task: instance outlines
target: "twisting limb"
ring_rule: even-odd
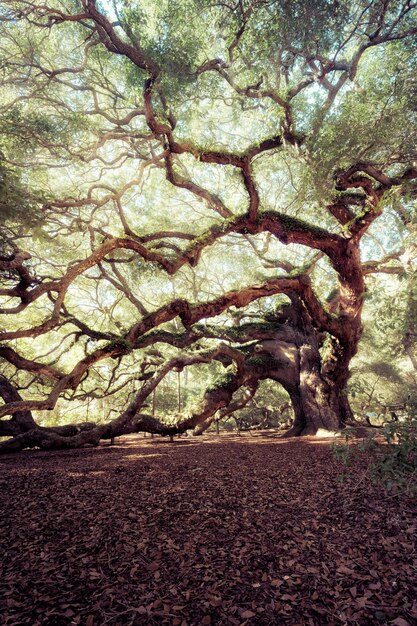
[[[21,433],[32,429],[36,427],[35,421],[34,421],[30,411],[26,410],[22,410],[15,413],[9,420],[5,421],[0,420],[0,436],[9,436],[13,437]],[[0,396],[6,404],[13,402],[21,402],[22,398],[16,389],[5,376],[0,375]]]
[[[231,402],[225,407],[221,409],[196,426],[193,431],[193,435],[198,436],[203,434],[214,422],[218,422],[231,415],[235,412],[245,407],[252,399],[256,392],[258,385],[258,381],[248,381],[243,389],[242,397]]]
[[[240,352],[226,345],[220,345],[217,349],[186,357],[177,357],[164,364],[141,388],[124,412],[114,420],[104,425],[97,425],[88,423],[67,429],[51,428],[47,429],[36,427],[25,431],[21,428],[17,429],[17,434],[10,431],[5,434],[16,435],[0,445],[0,453],[15,452],[27,447],[38,447],[42,449],[69,449],[89,444],[96,445],[102,438],[113,438],[120,435],[140,431],[164,434],[175,434],[191,428],[218,408],[227,404],[229,398],[238,387],[245,375],[242,369],[244,358]],[[215,359],[223,361],[225,358],[236,363],[236,373],[226,387],[207,392],[204,399],[202,409],[172,425],[168,424],[139,412],[144,403],[168,372],[199,363],[208,363]]]

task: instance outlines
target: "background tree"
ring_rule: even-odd
[[[233,5],[196,1],[102,3],[91,0],[43,3],[16,0],[4,3],[1,16],[3,93],[1,97],[2,167],[15,192],[2,192],[7,211],[4,238],[9,248],[0,260],[5,283],[1,290],[3,386],[0,434],[11,437],[0,446],[6,451],[27,446],[71,447],[138,430],[171,434],[195,427],[238,400],[236,393],[254,394],[260,380],[274,379],[289,392],[295,413],[292,435],[342,427],[353,417],[348,398],[349,367],[361,339],[366,279],[380,270],[414,279],[412,238],[417,185],[416,62],[417,9],[412,2],[380,1],[349,3],[240,1]],[[157,388],[170,372],[190,371],[187,390],[199,379],[199,370],[217,375],[225,366],[228,370],[208,386],[199,405],[176,404],[182,411],[168,420],[156,413]],[[82,424],[38,427],[30,412],[69,412],[72,401]],[[401,342],[413,368],[413,330],[404,332]],[[31,224],[28,207],[33,207],[38,226]]]

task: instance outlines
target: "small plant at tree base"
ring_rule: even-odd
[[[351,441],[355,433],[355,429],[347,429],[344,435],[345,443],[333,443],[332,449],[336,459],[342,462],[345,467],[350,467],[364,457],[367,459],[367,469],[372,479],[384,485],[387,489],[412,495],[417,494],[417,419],[405,422],[392,422],[385,425],[382,429],[370,434],[367,438],[357,445],[352,445]]]

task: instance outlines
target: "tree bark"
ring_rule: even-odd
[[[26,410],[15,413],[9,420],[0,420],[0,436],[11,436],[13,437],[22,433],[36,428],[36,424],[32,416],[31,412]],[[22,401],[22,398],[10,381],[4,376],[0,374],[0,397],[4,400],[5,404],[12,402]]]
[[[334,431],[340,430],[353,418],[346,391],[346,387],[349,376],[349,362],[355,351],[355,343],[349,344],[343,349],[337,341],[330,344],[330,353],[324,358],[320,352],[324,337],[314,328],[306,310],[297,298],[293,296],[291,308],[284,307],[284,320],[293,328],[293,339],[290,344],[282,339],[261,341],[256,348],[257,354],[266,355],[271,359],[271,367],[264,372],[261,378],[270,378],[280,383],[289,394],[294,412],[294,423],[285,436],[314,435],[319,429]],[[334,359],[334,353],[337,349],[339,358]]]
[[[290,397],[295,416],[292,427],[285,433],[284,437],[311,435],[316,434],[319,429],[330,431],[339,431],[345,426],[348,412],[350,415],[350,408],[344,391],[333,388],[322,378],[318,372],[311,371],[305,374],[302,384],[297,390],[289,390]]]

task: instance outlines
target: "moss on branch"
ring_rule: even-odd
[[[263,211],[259,213],[258,221],[261,225],[266,220],[274,222],[282,228],[284,232],[288,233],[295,232],[304,232],[309,234],[318,239],[326,239],[331,235],[328,231],[298,218],[288,215],[271,211]]]
[[[210,394],[222,390],[230,392],[234,391],[236,377],[233,372],[227,372],[218,378],[210,385],[206,389],[205,394]]]
[[[134,345],[130,342],[124,337],[118,337],[112,341],[107,344],[107,349],[110,351],[118,350],[121,353],[125,353],[129,352],[134,349]]]
[[[257,372],[266,372],[271,370],[275,370],[280,368],[284,365],[280,361],[271,356],[265,355],[257,355],[247,359],[245,363],[246,369],[253,370]]]

